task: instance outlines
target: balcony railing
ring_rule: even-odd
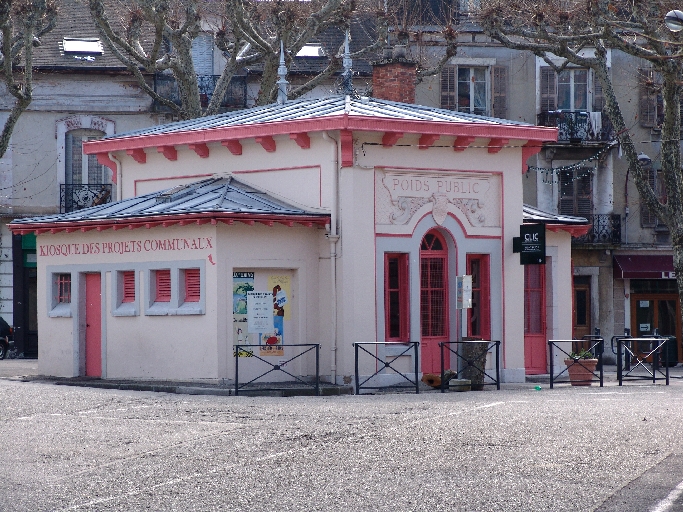
[[[112,200],[112,184],[64,184],[60,186],[60,213],[66,213],[78,210],[111,202]]]
[[[246,108],[246,76],[233,76],[229,84],[221,106],[222,111]],[[154,79],[154,89],[161,97],[172,100],[177,106],[181,104],[177,83],[173,75],[157,74]],[[219,77],[218,75],[197,75],[200,98],[202,108],[206,108],[211,100]],[[155,111],[164,112],[170,111],[169,108],[155,101],[154,104]]]
[[[593,215],[584,215],[593,225],[586,235],[572,239],[572,244],[586,244],[617,245],[621,244],[621,216],[617,214],[597,214]]]
[[[614,135],[612,126],[607,115],[600,112],[572,111],[557,110],[553,111],[541,112],[538,116],[538,126],[554,127],[558,127],[558,142],[570,142],[574,143],[587,142],[600,142],[612,140]]]

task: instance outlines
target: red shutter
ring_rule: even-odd
[[[468,308],[468,321],[467,332],[469,337],[479,337],[484,340],[491,340],[490,301],[490,256],[486,254],[467,254],[467,273],[472,276],[473,280],[472,287],[472,295],[473,301],[472,308]]]
[[[386,341],[405,342],[409,341],[409,300],[408,261],[408,254],[394,254],[386,253],[385,258],[385,337]]]
[[[156,295],[155,302],[170,302],[171,298],[171,277],[169,268],[162,270],[158,270],[155,272],[156,276]]]
[[[121,303],[130,303],[135,301],[135,271],[122,271],[122,277],[123,293]]]
[[[201,291],[200,280],[200,269],[196,268],[186,269],[184,273],[185,275],[185,302],[199,302],[200,298]]]

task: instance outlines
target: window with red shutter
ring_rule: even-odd
[[[170,302],[171,298],[171,280],[170,269],[164,269],[155,271],[156,287],[156,291],[155,302]]]
[[[467,254],[467,274],[472,275],[472,307],[468,309],[468,321],[467,332],[469,337],[478,337],[485,340],[491,340],[490,297],[490,257],[486,254]]]
[[[408,254],[403,253],[397,254],[386,253],[385,258],[385,328],[386,332],[385,337],[387,341],[404,342],[409,341],[409,305]]]
[[[121,273],[122,285],[123,290],[121,302],[124,303],[131,303],[135,301],[135,271],[125,271]]]
[[[185,302],[199,302],[201,293],[200,278],[200,268],[192,268],[184,270],[185,284]]]

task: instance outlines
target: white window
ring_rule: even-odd
[[[505,118],[507,114],[506,107],[507,74],[507,68],[499,66],[477,66],[458,65],[444,67],[441,74],[441,108],[459,111],[473,114]]]

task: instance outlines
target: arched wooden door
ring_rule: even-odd
[[[421,327],[421,372],[426,373],[440,373],[440,351],[438,343],[444,341],[448,341],[449,330],[448,319],[448,278],[447,271],[448,253],[445,241],[441,234],[434,230],[427,233],[421,242],[420,259],[420,305]]]

